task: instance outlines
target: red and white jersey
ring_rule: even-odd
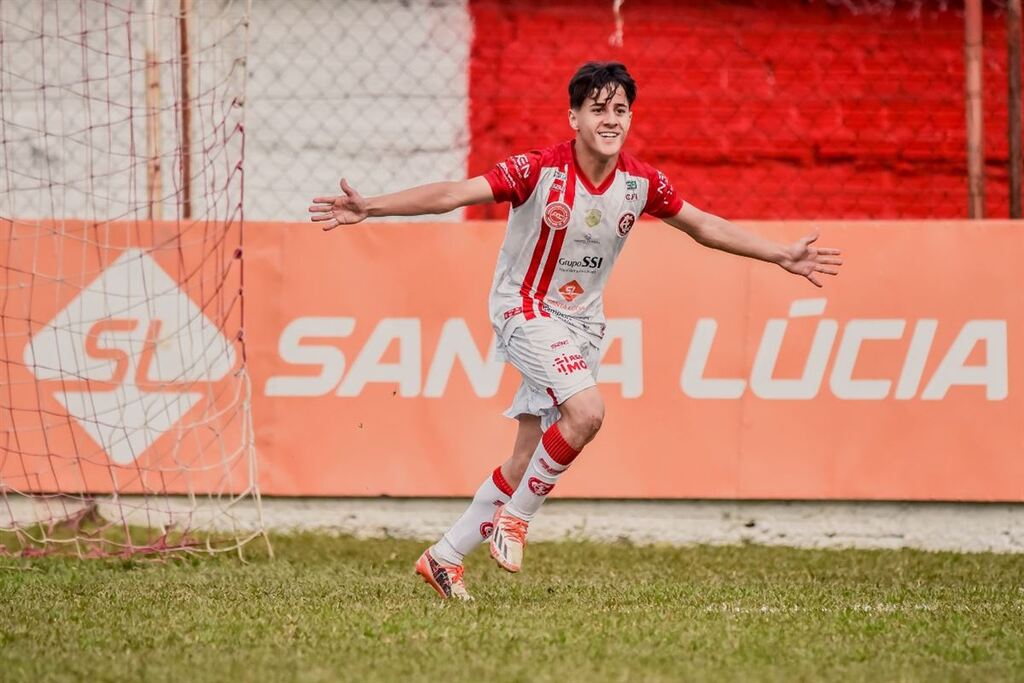
[[[598,340],[604,335],[603,290],[613,267],[637,218],[644,212],[663,219],[679,213],[683,203],[664,173],[622,152],[614,172],[598,187],[594,187],[579,169],[572,140],[546,149],[515,155],[501,162],[485,175],[496,201],[511,201],[507,232],[501,248],[490,298],[490,314],[494,327],[504,342],[524,320],[553,316]]]

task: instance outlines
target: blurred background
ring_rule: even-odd
[[[567,82],[576,67],[588,59],[623,61],[640,84],[629,150],[666,171],[692,204],[738,219],[968,218],[965,3],[942,0],[720,0],[688,4],[669,0],[295,0],[289,1],[195,0],[197,50],[191,59],[211,70],[221,60],[248,55],[241,91],[245,91],[245,217],[257,220],[304,220],[309,197],[335,190],[342,175],[365,195],[390,191],[418,183],[480,174],[506,155],[566,139]],[[118,88],[141,95],[147,80],[110,69],[109,50],[133,36],[136,56],[147,44],[147,16],[158,15],[162,108],[169,114],[180,97],[174,86],[179,44],[174,21],[180,0],[134,0],[39,3],[34,0],[3,1],[8,86],[25,76],[24,87],[9,88],[6,117],[35,116],[40,83],[51,82],[46,104],[65,117],[84,116],[76,83],[103,85],[105,92],[92,94],[96,104],[121,98]],[[979,158],[984,170],[984,217],[1009,217],[1007,3],[1003,0],[972,1],[985,32],[979,50]],[[39,137],[24,142],[11,132],[3,143],[6,162],[15,167],[47,165],[51,178],[66,169],[65,184],[89,175],[79,154],[47,154]],[[11,214],[54,215],[53,207],[42,196],[34,205],[22,191]],[[108,137],[110,146],[128,145],[128,135],[94,118],[80,127]],[[180,130],[165,125],[163,152],[181,152]],[[499,217],[504,206],[471,208],[470,218]],[[65,215],[82,215],[73,193],[64,191]],[[143,117],[137,116],[137,140],[144,140]],[[90,43],[89,57],[82,66],[83,43]]]

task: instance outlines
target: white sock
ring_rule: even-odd
[[[493,530],[493,519],[496,508],[500,505],[508,503],[513,491],[498,467],[480,486],[469,506],[463,514],[434,546],[431,551],[435,558],[448,564],[462,565],[464,556],[488,538]]]
[[[551,491],[558,479],[580,452],[571,447],[564,439],[556,423],[544,432],[541,442],[535,451],[520,483],[505,510],[509,513],[524,520],[530,521],[539,509],[545,498]]]

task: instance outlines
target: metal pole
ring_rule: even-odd
[[[191,203],[191,98],[190,92],[191,70],[191,58],[189,42],[189,30],[192,5],[191,0],[180,0],[180,16],[179,20],[181,71],[181,118],[182,140],[182,218],[190,218],[192,214]]]
[[[965,0],[965,84],[968,181],[968,217],[974,219],[984,218],[984,158],[983,135],[982,82],[982,13],[981,0]]]
[[[1010,217],[1017,219],[1022,218],[1022,119],[1021,86],[1021,44],[1022,40],[1021,11],[1021,0],[1008,0],[1007,7],[1008,89],[1008,130],[1010,197]]]
[[[160,155],[161,151],[160,118],[160,84],[158,15],[160,8],[160,0],[150,0],[147,18],[146,81],[147,180],[147,195],[148,219],[159,221],[162,217],[162,185]]]

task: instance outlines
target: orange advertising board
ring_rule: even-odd
[[[1021,226],[1010,222],[775,223],[750,223],[749,228],[786,241],[818,228],[824,244],[844,249],[844,273],[820,289],[774,266],[707,250],[659,222],[635,228],[606,293],[608,344],[599,384],[608,407],[604,427],[558,488],[561,495],[590,497],[1024,500],[1024,409],[1019,362],[1023,293],[1009,278],[1024,254]],[[443,496],[472,494],[484,474],[509,455],[516,423],[501,416],[519,382],[516,370],[493,360],[486,298],[505,225],[484,222],[460,224],[370,224],[324,234],[311,225],[256,225],[249,230],[247,283],[251,314],[246,321],[264,492],[289,495]]]
[[[977,222],[745,223],[755,231],[786,241],[820,228],[822,244],[844,250],[844,271],[820,290],[774,266],[707,250],[659,222],[641,222],[633,231],[605,295],[609,323],[599,385],[608,407],[603,428],[559,485],[558,495],[575,497],[1024,501],[1024,404],[1019,357],[1024,295],[1009,277],[1024,256],[1019,223]],[[269,496],[470,496],[487,473],[510,454],[516,424],[502,416],[520,379],[515,369],[496,360],[487,312],[488,292],[505,225],[496,221],[442,224],[370,223],[325,234],[310,224],[248,223],[245,235],[245,321],[234,308],[224,320],[244,327],[261,491]],[[22,359],[26,341],[67,304],[57,292],[6,347],[5,356]],[[56,421],[64,408],[26,375],[9,392],[25,411],[38,404]],[[106,471],[131,468],[93,445],[90,458]],[[66,418],[66,438],[90,444],[88,432]],[[155,259],[168,274],[183,270],[161,258]],[[182,289],[200,306],[197,285]],[[0,474],[11,476],[11,458],[6,458]],[[169,427],[153,447],[175,436]],[[231,379],[226,369],[211,386]]]

